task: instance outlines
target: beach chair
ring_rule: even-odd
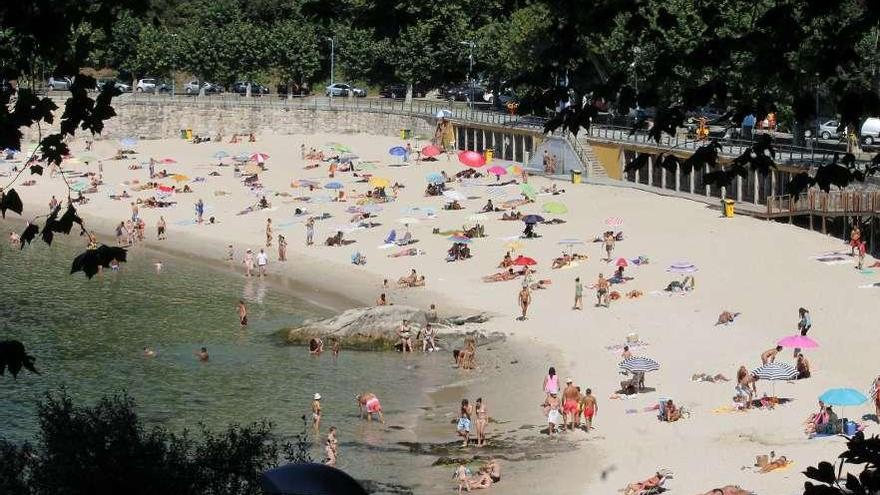
[[[385,244],[395,244],[397,235],[395,229],[392,229],[384,241]]]

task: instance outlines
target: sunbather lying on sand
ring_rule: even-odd
[[[784,456],[780,456],[779,458],[769,463],[762,468],[761,468],[759,472],[764,473],[768,473],[775,470],[784,468],[788,466],[794,462],[789,460]]]
[[[719,382],[726,382],[730,380],[720,373],[713,375],[706,373],[698,373],[693,375],[692,376],[692,381],[703,381],[712,383]]]
[[[738,312],[731,312],[724,310],[719,316],[717,321],[715,325],[726,325],[734,323],[735,318],[742,314]]]
[[[752,493],[747,491],[737,486],[732,485],[728,485],[723,487],[714,489],[699,495],[753,495]]]
[[[388,257],[396,258],[398,257],[415,256],[425,254],[424,252],[417,248],[413,247],[399,251],[395,253],[389,254]]]
[[[660,485],[664,478],[658,471],[654,475],[643,481],[630,483],[624,490],[624,495],[637,495],[646,490]]]
[[[537,282],[530,285],[531,290],[536,290],[547,289],[552,283],[552,281],[548,279],[542,279]]]
[[[502,272],[497,273],[483,277],[482,281],[488,283],[492,282],[496,282],[507,281],[515,279],[518,275],[512,268],[508,268],[508,271]]]

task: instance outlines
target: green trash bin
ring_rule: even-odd
[[[410,129],[401,129],[400,132],[400,138],[406,140],[406,139],[410,139],[412,136],[412,130]]]
[[[181,139],[186,139],[186,129],[180,129],[180,135]]]

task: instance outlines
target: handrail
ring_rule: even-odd
[[[767,212],[768,216],[779,214],[783,215],[808,214],[825,214],[846,213],[855,214],[880,213],[880,191],[837,191],[827,192],[816,190],[812,190],[807,192],[799,194],[796,199],[791,195],[769,196],[767,202]]]

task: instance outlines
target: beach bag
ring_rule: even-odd
[[[855,422],[851,421],[846,421],[845,423],[844,434],[847,436],[851,436],[855,435],[858,429],[857,425]]]

